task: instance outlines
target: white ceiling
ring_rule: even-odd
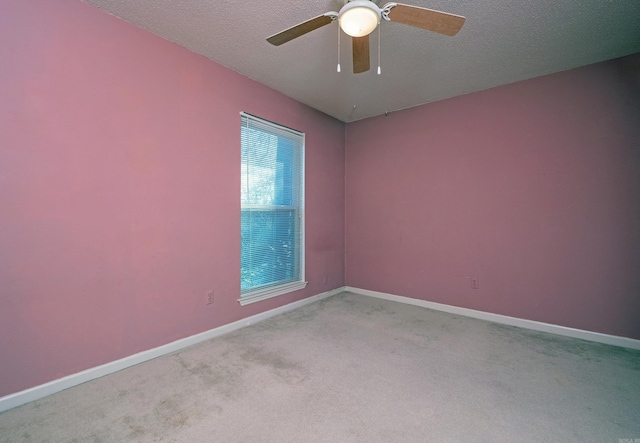
[[[381,22],[381,75],[376,75],[377,55],[377,30],[371,36],[371,70],[361,74],[352,74],[350,37],[341,34],[341,73],[336,72],[338,23],[334,22],[279,47],[272,46],[264,40],[269,36],[328,11],[338,11],[345,0],[281,0],[259,1],[217,0],[84,0],[114,15],[198,53],[342,121],[348,122],[547,74],[640,52],[640,0],[403,0],[406,4],[444,11],[465,16],[467,22],[456,36],[450,37],[391,22]]]

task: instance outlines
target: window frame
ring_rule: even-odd
[[[298,243],[295,266],[299,271],[299,278],[294,281],[289,280],[283,283],[272,283],[243,291],[241,287],[239,302],[242,306],[285,294],[305,288],[308,283],[305,279],[305,134],[301,132],[282,125],[244,112],[240,112],[241,118],[240,132],[246,123],[252,121],[266,127],[274,128],[274,132],[291,135],[295,138],[299,138],[299,152],[299,167],[298,181],[295,185],[295,192],[298,198],[299,206],[248,204],[243,203],[241,197],[240,223],[242,227],[242,215],[245,210],[259,210],[272,211],[282,210],[297,211],[297,221]],[[242,260],[240,269],[242,274]],[[240,145],[242,153],[242,140]],[[241,245],[241,258],[242,256],[242,243]]]

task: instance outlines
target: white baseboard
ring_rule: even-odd
[[[432,302],[401,296],[369,290],[350,287],[346,286],[343,290],[354,293],[412,305],[449,313],[522,328],[601,343],[621,347],[640,350],[640,340],[577,329],[529,320],[512,317]]]
[[[188,337],[148,350],[55,380],[12,394],[0,398],[0,412],[8,410],[80,384],[87,382],[161,356],[172,353],[196,344],[262,321],[309,304],[332,296],[344,291],[344,287],[336,289],[313,296],[246,318]]]
[[[0,412],[8,410],[72,387],[185,348],[259,322],[346,291],[353,293],[397,302],[468,317],[544,332],[627,348],[640,350],[640,340],[598,333],[512,317],[427,301],[375,291],[344,286],[268,311],[185,338],[74,374],[0,398]]]

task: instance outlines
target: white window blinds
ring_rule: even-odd
[[[241,113],[241,303],[260,300],[304,287],[304,170],[304,134],[299,132],[247,114]]]

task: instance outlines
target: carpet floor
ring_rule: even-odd
[[[72,388],[0,414],[0,442],[384,442],[603,442],[640,441],[640,351],[632,350],[521,329],[349,293],[343,293],[249,327]]]

